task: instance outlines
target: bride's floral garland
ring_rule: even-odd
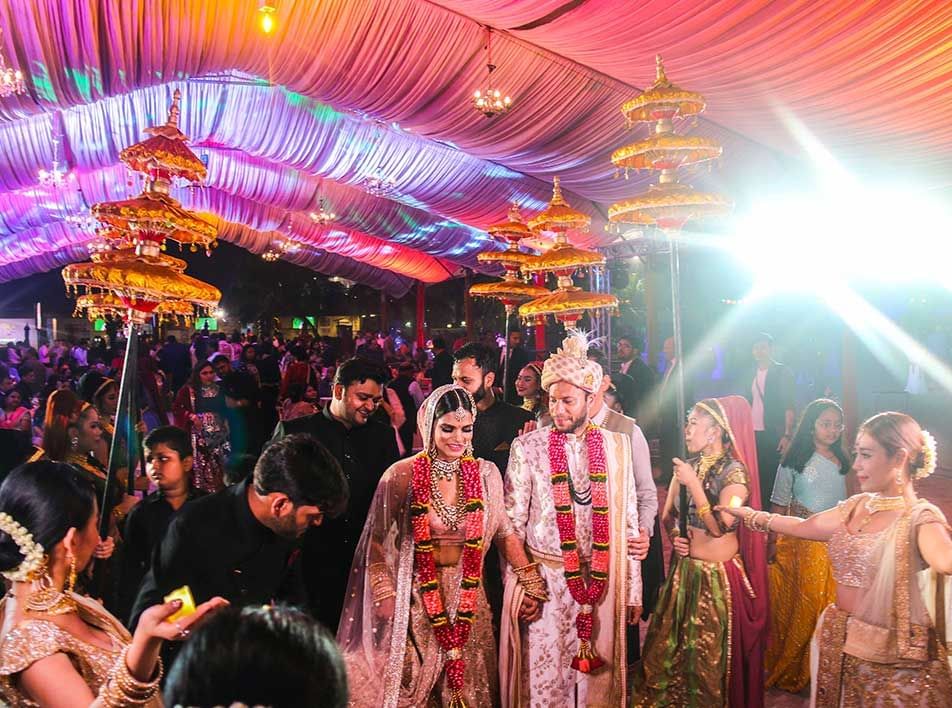
[[[414,459],[412,481],[413,495],[410,508],[415,551],[414,568],[424,607],[438,642],[446,656],[444,667],[451,694],[450,708],[464,708],[463,691],[465,665],[462,650],[469,636],[475,614],[483,561],[483,526],[484,509],[479,463],[471,457],[463,457],[459,472],[462,476],[465,499],[465,543],[461,559],[462,567],[459,603],[455,622],[451,622],[445,608],[434,557],[429,519],[431,479],[431,463],[428,455],[421,453]]]
[[[609,527],[606,464],[603,438],[596,426],[590,424],[585,433],[592,500],[592,554],[590,570],[590,581],[587,587],[582,574],[577,539],[573,501],[569,489],[569,471],[566,453],[566,436],[553,428],[550,433],[548,447],[553,495],[564,566],[564,574],[571,596],[581,606],[575,622],[580,645],[577,654],[572,661],[572,667],[583,673],[591,673],[605,664],[592,646],[593,622],[593,609],[603,597],[607,585],[609,565]]]

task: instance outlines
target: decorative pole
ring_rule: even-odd
[[[702,163],[718,158],[723,148],[714,140],[700,136],[686,136],[675,132],[674,119],[697,116],[707,106],[702,95],[676,87],[667,77],[659,54],[656,58],[656,79],[653,85],[621,107],[628,128],[641,123],[653,124],[654,128],[650,136],[615,150],[611,159],[617,170],[623,170],[626,178],[630,170],[652,170],[660,172],[658,183],[634,198],[614,204],[609,209],[610,222],[655,226],[664,234],[670,245],[670,279],[674,344],[677,370],[675,380],[677,415],[682,422],[685,417],[684,368],[680,305],[679,236],[684,224],[689,220],[726,212],[732,207],[722,196],[697,191],[688,185],[679,183],[676,174],[678,168]],[[682,535],[687,535],[687,488],[680,486],[680,528]],[[679,436],[679,457],[684,458],[684,438]]]

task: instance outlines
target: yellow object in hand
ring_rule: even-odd
[[[728,506],[732,508],[740,507],[742,504],[742,499],[738,496],[735,495],[730,498]]]
[[[172,615],[168,617],[165,621],[173,623],[196,612],[196,608],[194,598],[188,585],[184,585],[179,588],[174,590],[163,598],[165,602],[170,602],[178,599],[182,604],[179,610]]]

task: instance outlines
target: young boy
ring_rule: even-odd
[[[161,543],[171,519],[186,502],[205,494],[192,485],[193,451],[189,434],[176,426],[161,426],[150,432],[144,440],[147,476],[159,489],[148,495],[128,513],[125,523],[123,537],[122,612],[122,616],[128,616],[143,578],[150,567],[153,550]]]

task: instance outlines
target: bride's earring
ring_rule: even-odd
[[[901,469],[897,469],[895,476],[895,480],[899,490],[900,495],[904,494],[905,482],[903,478],[902,471]]]
[[[73,451],[78,450],[79,441],[78,436],[73,436],[70,441],[70,446]]]

